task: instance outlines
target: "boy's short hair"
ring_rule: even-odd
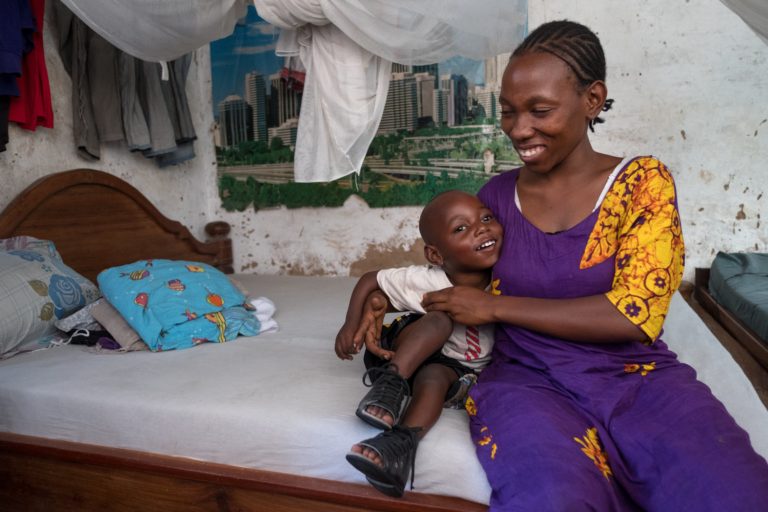
[[[439,210],[439,208],[444,200],[451,195],[464,195],[471,196],[473,195],[464,191],[456,189],[451,189],[437,194],[428,202],[422,210],[419,220],[419,232],[424,242],[428,245],[432,243],[432,239],[435,235],[431,231],[432,226],[430,224],[433,217]]]

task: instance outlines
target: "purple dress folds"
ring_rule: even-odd
[[[544,233],[526,220],[514,201],[518,170],[510,171],[490,179],[478,196],[495,214],[505,230],[500,260],[493,269],[494,293],[520,297],[570,298],[603,294],[618,310],[647,334],[648,343],[583,343],[564,340],[508,324],[498,326],[491,364],[484,370],[467,403],[473,440],[492,489],[491,510],[549,511],[612,510],[689,511],[745,511],[768,510],[768,463],[752,449],[747,432],[740,428],[691,367],[680,362],[659,337],[669,303],[682,278],[684,252],[673,179],[663,164],[653,157],[640,157],[623,162],[599,207],[577,225],[559,233]]]

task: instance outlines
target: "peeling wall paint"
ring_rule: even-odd
[[[219,210],[216,217],[231,223],[235,248],[235,270],[244,272],[251,271],[270,274],[359,275],[380,265],[395,265],[424,262],[418,232],[419,207],[376,209],[369,208],[365,202],[356,196],[350,196],[341,208],[312,208],[292,209],[282,208],[236,213]]]
[[[732,12],[718,0],[639,0],[628,7],[626,3],[603,0],[529,0],[530,27],[563,17],[585,23],[596,31],[606,46],[609,96],[616,101],[591,139],[599,151],[627,155],[654,154],[668,165],[676,180],[687,251],[686,279],[692,279],[695,266],[709,266],[717,250],[768,252],[768,230],[764,221],[768,202],[768,178],[765,170],[768,152],[768,47]],[[79,159],[72,146],[70,83],[55,52],[55,38],[46,22],[46,48],[57,119],[57,129],[28,133],[12,128],[10,151],[0,154],[0,209],[36,178],[63,169],[85,167],[102,169],[124,178],[145,193],[168,216],[186,224],[201,238],[204,222],[221,219],[231,223],[236,271],[269,274],[359,275],[375,267],[424,262],[417,227],[419,208],[372,209],[353,196],[341,208],[226,212],[219,208],[212,138],[205,133],[212,125],[208,49],[198,50],[187,87],[200,139],[196,143],[197,159],[178,168],[160,170],[144,158],[127,152],[121,145],[104,145],[102,162],[94,164]]]

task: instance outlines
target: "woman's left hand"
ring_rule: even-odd
[[[462,324],[475,326],[495,322],[493,311],[493,296],[488,293],[473,287],[461,286],[457,286],[427,293],[423,296],[422,305],[426,311],[444,311],[455,321]]]

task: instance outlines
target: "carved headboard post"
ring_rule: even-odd
[[[227,248],[222,253],[230,256],[227,262],[222,258],[215,266],[225,273],[230,274],[234,273],[233,264],[233,257],[232,242],[229,236],[231,231],[231,227],[229,223],[222,221],[213,221],[205,225],[205,231],[209,238],[209,241],[222,244]]]

